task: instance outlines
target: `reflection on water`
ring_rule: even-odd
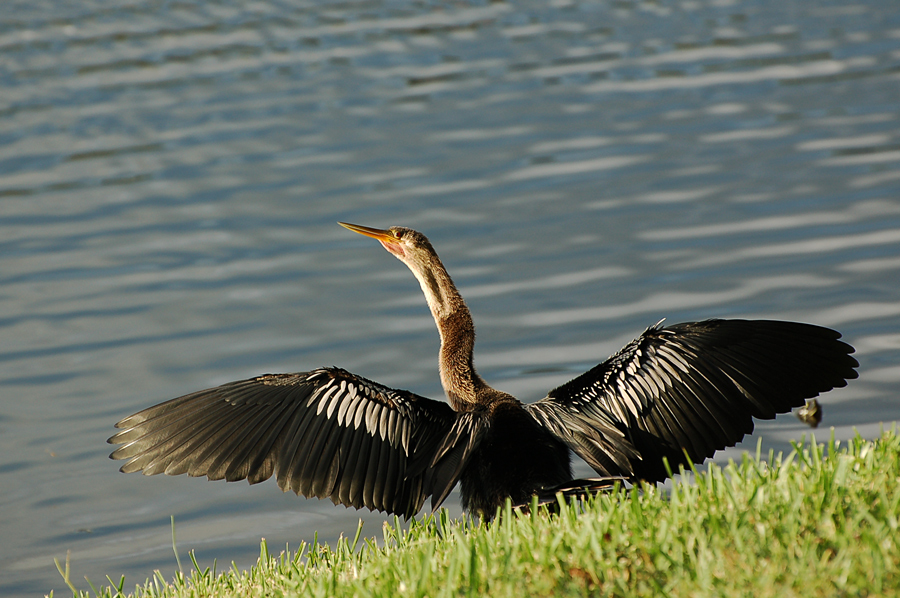
[[[200,562],[253,562],[261,535],[277,545],[355,532],[358,513],[262,487],[116,474],[105,444],[115,420],[157,401],[241,377],[336,364],[388,384],[440,397],[436,368],[437,336],[413,278],[391,257],[333,224],[411,225],[429,234],[466,297],[479,326],[477,359],[484,377],[527,401],[595,364],[663,316],[670,322],[719,316],[797,319],[838,327],[858,350],[862,379],[821,399],[826,415],[820,433],[877,435],[880,422],[900,419],[895,393],[900,359],[900,129],[897,102],[900,18],[891,3],[790,5],[774,2],[593,3],[563,0],[548,3],[462,3],[436,7],[390,3],[97,3],[13,2],[0,11],[0,287],[0,464],[3,537],[20,539],[0,550],[0,594],[11,597],[65,589],[51,562],[71,549],[74,578],[127,575],[128,584],[142,582],[155,567],[174,571],[168,516],[176,515],[180,548],[196,548]],[[809,430],[790,416],[758,425],[767,445],[782,449]],[[377,534],[382,516],[364,514],[367,534]]]

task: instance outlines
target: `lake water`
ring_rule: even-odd
[[[272,548],[353,533],[361,515],[366,535],[378,535],[383,517],[281,493],[276,486],[119,474],[105,442],[115,421],[153,403],[213,385],[266,372],[301,371],[332,363],[390,385],[440,398],[436,369],[437,335],[413,277],[374,242],[337,227],[338,219],[372,226],[407,225],[428,233],[472,309],[479,332],[476,362],[487,381],[529,402],[600,361],[661,317],[673,322],[714,317],[760,317],[807,321],[838,328],[857,349],[861,379],[822,398],[825,419],[818,437],[878,436],[881,423],[900,419],[900,18],[895,2],[737,0],[489,2],[111,2],[5,1],[0,12],[0,596],[68,593],[52,562],[70,552],[73,579],[80,588],[125,574],[128,588],[161,569],[169,579],[175,569],[169,517],[175,515],[182,562],[192,548],[203,566],[252,565],[262,536]],[[763,446],[783,450],[810,430],[789,414],[757,426]]]

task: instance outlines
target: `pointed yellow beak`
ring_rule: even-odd
[[[379,229],[358,225],[342,222],[338,222],[338,224],[352,231],[375,239],[379,241],[393,244],[397,243],[397,238],[391,230]]]

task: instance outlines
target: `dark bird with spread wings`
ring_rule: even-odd
[[[832,330],[808,324],[774,321],[716,320],[652,327],[607,360],[529,405],[486,384],[473,367],[474,325],[469,310],[426,236],[402,226],[384,230],[342,223],[347,229],[374,238],[410,268],[421,286],[440,333],[439,371],[448,404],[384,386],[335,367],[290,374],[269,374],[200,391],[153,406],[120,421],[109,443],[121,445],[110,457],[126,460],[121,472],[184,474],[256,484],[275,475],[279,487],[307,497],[330,498],[334,503],[408,516],[418,513],[429,496],[435,510],[459,482],[463,507],[469,512],[491,518],[508,497],[515,504],[528,503],[533,495],[550,496],[557,490],[609,487],[611,478],[656,482],[667,478],[664,457],[673,471],[689,462],[700,463],[721,448],[732,446],[753,430],[753,418],[770,419],[857,377],[854,349]],[[585,460],[602,478],[572,481],[570,450]]]

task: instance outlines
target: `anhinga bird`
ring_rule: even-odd
[[[110,457],[127,460],[120,471],[205,476],[212,480],[262,482],[275,474],[280,488],[310,497],[329,498],[335,503],[409,516],[418,512],[429,495],[435,510],[459,481],[465,510],[490,518],[508,497],[515,503],[528,503],[532,495],[591,482],[571,481],[570,449],[586,461],[599,475],[654,482],[667,478],[664,457],[673,471],[690,460],[696,464],[753,431],[753,418],[771,419],[857,376],[853,349],[833,330],[807,324],[772,321],[717,320],[652,327],[601,364],[527,405],[485,383],[473,366],[474,327],[470,312],[426,236],[403,226],[383,230],[342,223],[347,229],[377,239],[387,250],[408,266],[419,282],[440,334],[440,377],[450,405],[401,390],[392,389],[335,367],[290,374],[269,374],[197,392],[150,407],[115,424],[122,430],[108,440],[121,446]]]

